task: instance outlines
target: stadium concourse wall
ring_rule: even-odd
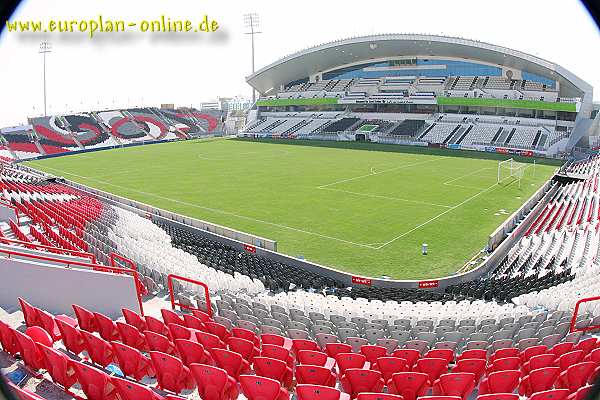
[[[230,246],[237,250],[254,254],[297,268],[313,272],[342,282],[348,286],[369,286],[387,288],[410,288],[428,290],[442,290],[448,286],[462,283],[473,280],[495,269],[504,258],[510,249],[524,234],[522,227],[528,226],[544,207],[558,188],[551,179],[547,182],[490,236],[495,248],[488,248],[489,254],[480,265],[470,271],[445,277],[434,278],[425,280],[401,280],[383,279],[356,275],[277,252],[275,241],[263,238],[218,225],[177,214],[139,202],[60,178],[64,183],[108,203],[130,211],[156,222],[160,221]]]

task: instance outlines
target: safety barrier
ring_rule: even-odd
[[[111,266],[115,268],[123,268],[116,263],[117,259],[130,267],[128,268],[135,271],[138,273],[137,265],[130,259],[119,254],[111,252],[109,256],[110,258]],[[147,288],[142,284],[141,280],[136,280],[137,290],[144,296],[148,294]]]
[[[183,309],[205,311],[212,318],[212,311],[210,299],[210,295],[208,285],[202,282],[181,276],[173,274],[169,274],[167,279],[170,299],[172,309],[174,310],[176,306],[178,306]],[[202,287],[204,290],[206,310],[185,305],[175,301],[173,285],[173,280],[183,281],[189,283],[195,284]]]
[[[69,249],[61,248],[39,244],[31,242],[25,242],[18,240],[11,239],[3,237],[0,237],[0,243],[11,244],[16,244],[21,245],[38,250],[47,250],[51,252],[55,252],[65,253],[69,255],[84,258],[89,258],[91,263],[96,264],[97,262],[96,258],[94,254],[85,252],[77,251]]]
[[[589,326],[581,328],[576,328],[577,316],[581,304],[589,302],[594,301],[600,300],[600,296],[595,296],[597,297],[593,297],[585,298],[581,299],[576,303],[572,319],[571,318],[570,332],[574,332],[579,331],[584,332],[597,329],[600,329],[600,325]]]

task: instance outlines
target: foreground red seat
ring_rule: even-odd
[[[193,329],[205,331],[207,330],[207,328],[204,322],[199,318],[191,314],[184,314],[183,317],[184,323],[186,327]]]
[[[344,343],[327,343],[325,346],[325,350],[326,354],[330,357],[335,358],[336,355],[342,353],[352,353],[352,347],[350,344]]]
[[[336,384],[336,377],[334,373],[328,368],[322,366],[314,365],[297,365],[295,372],[296,379],[299,384],[305,384],[334,387]]]
[[[231,332],[233,337],[236,337],[251,341],[256,347],[260,347],[261,342],[260,341],[259,337],[255,333],[250,330],[243,328],[238,327],[234,327]]]
[[[558,343],[552,347],[549,351],[550,352],[556,355],[557,358],[569,352],[573,349],[574,345],[574,343],[570,342],[560,342],[562,343]]]
[[[171,334],[166,324],[161,320],[157,318],[150,316],[145,316],[146,329],[149,331],[160,334],[167,337],[171,340]]]
[[[241,375],[239,378],[240,385],[242,393],[250,400],[289,400],[290,394],[285,388],[281,387],[279,382],[273,379],[258,376],[248,375]]]
[[[274,334],[261,334],[260,339],[262,344],[270,344],[280,346],[285,348],[289,351],[292,349],[293,341],[289,338]]]
[[[389,381],[395,373],[402,372],[407,372],[408,368],[406,360],[400,358],[394,357],[381,357],[376,360],[375,365],[370,368],[381,372],[383,378],[385,382]]]
[[[569,389],[554,389],[535,393],[528,400],[566,400],[569,395]]]
[[[388,392],[392,394],[397,394],[402,396],[404,400],[415,400],[419,397],[424,396],[430,387],[429,377],[426,373],[412,372],[401,372],[393,375],[391,380],[387,382]]]
[[[509,347],[507,348],[503,348],[496,350],[488,360],[491,365],[492,363],[498,359],[502,358],[513,357],[518,357],[519,355],[519,348]]]
[[[313,351],[320,351],[318,344],[314,341],[306,339],[293,339],[292,342],[292,352],[297,356],[299,352],[300,351],[304,350]]]
[[[74,311],[78,322],[78,327],[83,330],[90,332],[96,332],[98,329],[94,314],[90,311],[83,307],[78,305],[71,305]]]
[[[101,366],[105,368],[109,364],[113,361],[114,357],[113,352],[113,348],[110,343],[107,342],[103,339],[89,332],[85,331],[81,331],[82,336],[86,344],[86,351],[90,358],[92,362]]]
[[[219,323],[213,321],[209,321],[204,323],[208,332],[217,336],[224,342],[228,341],[227,340],[231,335],[231,334],[225,326]]]
[[[79,383],[88,400],[112,400],[116,399],[116,390],[109,377],[106,373],[91,366],[75,361],[73,361],[73,366]]]
[[[167,390],[176,393],[180,393],[184,390],[190,390],[195,388],[195,382],[192,377],[190,370],[185,366],[183,364],[181,360],[168,354],[154,351],[150,351],[150,356],[156,375],[159,389]]]
[[[217,336],[206,332],[198,331],[194,331],[196,340],[200,343],[207,349],[212,352],[212,350],[217,349],[224,349],[228,346]],[[185,338],[183,337],[176,337],[179,338]],[[176,325],[170,325],[171,327]]]
[[[127,380],[117,377],[111,377],[111,382],[115,387],[116,392],[118,396],[119,400],[163,400],[164,398],[152,390],[147,386],[143,385]]]
[[[157,351],[161,352],[175,356],[178,356],[178,353],[175,347],[174,343],[171,342],[168,337],[162,335],[151,331],[144,331],[145,340],[150,351]]]
[[[487,358],[487,351],[482,349],[470,349],[462,352],[457,358],[457,362],[458,362],[463,359],[482,359],[486,360]]]
[[[371,370],[354,368],[347,368],[340,380],[341,385],[346,393],[350,394],[351,399],[355,399],[359,392],[381,392],[384,386],[384,382],[380,372]]]
[[[487,369],[487,373],[495,372],[505,370],[520,370],[521,359],[518,357],[505,357],[503,358],[499,358],[495,359],[491,365]]]
[[[452,373],[465,372],[469,372],[475,374],[475,382],[478,383],[482,376],[485,371],[486,363],[486,359],[474,359],[465,358],[458,360],[452,370]]]
[[[519,395],[515,393],[493,393],[491,394],[486,394],[480,395],[475,399],[478,400],[517,400],[519,399]]]
[[[360,353],[365,356],[368,362],[372,365],[374,365],[378,359],[387,355],[387,351],[385,347],[381,346],[373,345],[363,345],[360,349]]]
[[[118,321],[116,324],[123,343],[127,345],[135,348],[142,351],[147,351],[148,347],[144,335],[136,328],[130,324]]]
[[[268,357],[276,359],[283,361],[291,368],[293,367],[294,361],[289,349],[283,346],[274,344],[267,344],[263,343],[261,350],[260,355],[264,357]]]
[[[569,352],[562,355],[557,359],[556,364],[562,371],[566,371],[568,367],[569,367],[582,361],[585,355],[582,350],[575,350]]]
[[[446,363],[451,363],[454,359],[454,351],[450,349],[432,349],[427,352],[423,358],[440,358],[444,359],[448,362]]]
[[[521,374],[519,370],[505,370],[503,371],[493,372],[486,377],[479,385],[479,394],[511,393],[518,387]]]
[[[190,367],[192,375],[196,382],[199,395],[202,400],[236,400],[239,395],[236,379],[228,375],[226,371],[217,367],[201,364],[194,363]]]
[[[19,296],[18,300],[24,317],[25,324],[27,327],[34,326],[41,326],[41,321],[40,321],[37,308],[33,306],[25,300]]]
[[[163,318],[163,320],[167,325],[172,324],[176,324],[181,326],[185,326],[185,322],[183,318],[178,314],[175,312],[171,310],[165,309],[161,309],[161,314]]]
[[[553,353],[545,353],[547,354],[542,354],[531,357],[523,366],[523,370],[526,374],[535,369],[554,366],[556,357]]]
[[[74,327],[63,321],[57,319],[56,323],[61,333],[63,343],[67,349],[74,354],[77,355],[86,349],[86,344],[81,333],[82,332],[79,328]]]
[[[555,385],[558,388],[562,388],[569,389],[570,392],[574,392],[587,384],[597,366],[594,362],[581,362],[571,366],[560,374],[558,380]]]
[[[306,350],[302,350],[297,353],[297,360],[300,364],[305,365],[315,365],[324,367],[332,370],[335,365],[335,360],[326,354],[319,351]]]
[[[338,390],[332,387],[315,385],[309,384],[299,384],[296,388],[296,394],[298,400],[349,400],[349,395]],[[402,400],[401,398],[396,400]]]
[[[292,369],[288,366],[286,362],[278,359],[260,356],[254,358],[253,368],[256,374],[257,375],[277,380],[280,384],[289,389],[292,385],[293,375]]]
[[[391,394],[385,393],[372,393],[362,392],[364,393],[359,393],[357,397],[357,400],[403,400],[402,396],[398,395]]]
[[[118,342],[112,342],[112,344],[115,360],[121,370],[125,376],[135,378],[138,382],[145,376],[155,376],[155,372],[150,360],[137,349]]]
[[[61,352],[52,348],[39,344],[37,345],[44,359],[44,362],[46,369],[54,382],[61,385],[64,389],[68,389],[77,382],[77,380],[71,359]]]
[[[365,356],[361,354],[351,353],[338,353],[335,357],[336,362],[339,375],[343,375],[347,369],[351,368],[358,369],[362,369],[369,368],[369,365],[366,360]]]
[[[13,356],[18,353],[19,350],[17,341],[13,329],[9,325],[4,322],[0,320],[0,343],[4,351]]]
[[[590,385],[579,388],[575,393],[571,393],[568,398],[568,400],[585,400],[589,394],[590,393],[592,387],[593,386]]]
[[[45,367],[45,366],[42,354],[39,349],[38,346],[32,338],[25,334],[17,330],[13,330],[18,346],[20,355],[27,366],[31,369],[36,371]]]
[[[420,357],[421,356],[419,351],[415,349],[398,349],[394,351],[392,355],[399,358],[405,359],[409,368],[412,368]]]
[[[413,369],[413,371],[418,372],[422,372],[428,374],[430,382],[434,382],[438,379],[440,375],[448,370],[448,364],[446,360],[441,358],[422,358],[424,359],[419,359]]]
[[[105,315],[94,311],[94,317],[98,328],[98,332],[103,339],[110,342],[112,341],[121,340],[119,332],[116,324],[112,319]]]
[[[591,337],[580,341],[575,345],[574,349],[577,350],[582,350],[586,356],[593,350],[597,347],[598,343],[597,344],[598,340],[594,337]]]
[[[125,319],[126,323],[136,328],[140,332],[146,331],[146,323],[145,319],[141,315],[134,311],[126,308],[122,308],[122,313]]]
[[[181,359],[185,365],[189,367],[194,363],[203,364],[212,364],[212,359],[210,353],[199,343],[190,340],[180,339],[176,339],[175,344]]]
[[[548,349],[545,345],[537,345],[528,348],[520,352],[519,356],[521,359],[522,363],[525,363],[529,361],[532,357],[541,355],[546,353]]]
[[[242,338],[236,337],[230,337],[228,343],[228,349],[239,354],[243,356],[242,357],[250,362],[254,359],[254,357],[260,355],[260,350],[255,346],[253,342]]]
[[[532,370],[528,375],[523,378],[519,387],[519,394],[522,395],[530,396],[534,393],[539,392],[546,391],[552,388],[560,373],[560,368],[556,367],[546,367],[543,368]]]
[[[455,373],[442,374],[438,380],[433,385],[432,390],[432,394],[436,396],[457,396],[464,400],[467,399],[475,387],[475,374],[467,372],[461,372]]]
[[[228,374],[236,379],[242,374],[250,371],[250,365],[248,361],[243,359],[241,355],[237,353],[228,350],[216,348],[212,350],[212,356],[215,363],[218,367],[224,369]]]

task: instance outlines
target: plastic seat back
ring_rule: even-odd
[[[93,362],[103,367],[105,367],[112,362],[114,358],[113,353],[113,348],[110,343],[99,337],[89,332],[85,331],[81,331],[82,336],[86,345],[86,351]]]
[[[429,377],[429,382],[434,382],[438,379],[441,374],[446,372],[448,368],[448,364],[446,360],[441,358],[424,358],[418,360],[413,370],[417,372],[421,372],[426,373]]]
[[[475,386],[475,374],[468,372],[461,372],[457,373],[452,373],[442,374],[433,386],[433,395],[456,396],[465,399],[471,394]]]
[[[184,364],[189,367],[192,363],[204,364],[210,364],[212,361],[211,357],[208,351],[207,352],[201,344],[190,340],[180,339],[175,339],[175,345],[182,360]]]
[[[381,346],[373,345],[365,345],[360,347],[360,353],[365,356],[368,362],[372,364],[375,364],[377,360],[381,357],[385,357],[387,355],[387,351],[385,347]]]
[[[197,317],[193,315],[189,314],[184,314],[183,317],[184,322],[186,327],[193,329],[201,330],[206,331],[207,327],[203,321]]]
[[[549,390],[535,393],[528,399],[531,400],[565,400],[569,395],[569,389],[553,389]]]
[[[254,358],[253,367],[256,375],[274,379],[281,383],[284,387],[290,387],[292,382],[293,374],[291,369],[285,361],[268,357],[259,356]]]
[[[472,359],[464,358],[457,361],[457,362],[452,370],[453,373],[462,373],[467,372],[475,374],[475,382],[478,383],[485,371],[486,361],[485,359]]]
[[[168,325],[171,324],[176,324],[181,326],[185,326],[185,322],[183,318],[178,314],[175,312],[171,310],[165,309],[161,309],[161,314],[163,318],[164,323]]]
[[[482,359],[486,360],[487,358],[487,351],[483,349],[470,349],[462,352],[457,358],[457,362],[461,360],[462,359]]]
[[[229,375],[236,379],[243,373],[248,369],[248,362],[244,363],[242,356],[238,353],[231,351],[223,349],[216,348],[212,350],[212,356],[214,360],[216,365],[220,368],[224,369]]]
[[[12,328],[4,322],[0,320],[0,342],[4,351],[13,356],[18,353],[19,349],[17,341]]]
[[[133,326],[124,322],[118,321],[116,324],[123,343],[127,345],[138,349],[139,350],[143,351],[147,350],[147,345],[146,340],[143,334],[137,329]]]
[[[565,371],[560,375],[560,380],[563,388],[566,388],[573,392],[586,385],[595,369],[598,367],[594,362],[588,361],[590,362],[582,362],[572,365]]]
[[[494,361],[492,365],[489,369],[489,372],[495,372],[505,370],[515,370],[520,369],[520,365],[521,361],[519,357],[506,357],[504,358],[499,358]]]
[[[292,352],[297,356],[299,351],[304,350],[316,351],[320,351],[320,349],[317,343],[317,342],[311,340],[305,339],[293,339],[292,344]]]
[[[113,376],[110,380],[114,387],[119,399],[122,400],[163,400],[162,396],[155,393],[147,386],[136,383],[128,380]]]
[[[139,381],[145,376],[154,376],[155,372],[150,360],[137,349],[118,342],[112,342],[113,351],[117,364],[125,376],[132,377]]]
[[[393,374],[400,372],[407,372],[409,369],[406,360],[400,358],[394,357],[381,357],[377,359],[375,364],[374,369],[380,371],[385,382],[389,381],[392,377]]]
[[[302,350],[297,353],[297,360],[300,364],[305,365],[310,365],[325,366],[329,358],[327,354],[319,351],[306,350]]]
[[[250,400],[284,400],[289,399],[289,393],[285,389],[281,387],[279,382],[273,379],[258,376],[248,375],[243,375],[239,377],[240,385],[242,393]]]
[[[175,347],[174,343],[171,342],[168,337],[162,335],[151,331],[144,331],[144,336],[147,344],[150,351],[157,351],[176,356],[178,356],[178,353]]]
[[[585,354],[582,350],[575,350],[566,353],[562,355],[557,359],[557,364],[563,372],[572,365],[576,364],[582,361]]]
[[[54,382],[60,384],[63,388],[68,389],[77,381],[73,368],[71,360],[64,354],[50,347],[39,344],[38,347],[44,359],[44,363],[47,370]]]
[[[227,346],[222,342],[218,336],[206,332],[198,331],[194,331],[195,335],[198,342],[202,344],[206,349],[212,352],[215,349],[223,349]]]
[[[308,384],[334,387],[336,383],[336,378],[330,369],[321,366],[315,365],[306,365],[297,365],[295,374],[297,382],[300,384]]]
[[[74,304],[72,307],[75,313],[78,323],[78,327],[83,330],[90,332],[97,332],[97,326],[93,312],[90,311],[83,307]]]
[[[525,395],[529,396],[534,393],[548,390],[552,388],[560,373],[560,368],[556,367],[546,367],[533,370],[521,381],[521,383],[519,391],[521,395]]]
[[[201,364],[194,364],[189,367],[196,382],[199,395],[202,400],[236,400],[239,394],[237,387],[236,381],[228,375],[226,371],[217,367]]]
[[[366,392],[381,392],[384,386],[383,380],[379,371],[361,369],[349,368],[345,372],[341,379],[341,384],[345,392],[349,394],[353,400],[359,393]]]
[[[268,357],[280,360],[286,362],[287,365],[291,367],[293,366],[293,358],[291,355],[289,350],[282,346],[274,344],[265,344],[263,343],[260,354],[261,356]]]
[[[347,369],[352,368],[356,369],[360,369],[364,368],[367,361],[365,356],[361,354],[351,353],[338,353],[335,357],[336,362],[340,375],[343,375]]]
[[[71,352],[77,355],[86,349],[86,344],[81,333],[83,331],[69,324],[60,320],[56,320],[56,322],[62,337],[62,341],[66,348]]]
[[[232,336],[237,337],[251,341],[254,345],[258,347],[261,343],[259,338],[253,331],[243,328],[238,327],[234,327],[232,330]]]
[[[325,346],[325,351],[329,357],[335,358],[336,355],[342,353],[351,353],[352,351],[352,347],[350,344],[344,343],[327,343]]]
[[[146,330],[154,332],[160,334],[164,336],[170,337],[170,332],[166,324],[161,320],[157,318],[150,316],[145,316]]]
[[[19,296],[18,300],[24,317],[25,324],[27,327],[34,326],[41,326],[41,322],[38,313],[38,309],[30,304],[25,300]]]
[[[332,387],[318,385],[308,384],[299,384],[296,388],[296,394],[298,400],[340,400],[340,397],[343,393]]]
[[[441,358],[445,359],[448,363],[451,363],[454,359],[454,351],[450,349],[432,349],[427,352],[423,358]]]
[[[398,349],[393,352],[393,356],[396,357],[400,358],[405,359],[409,368],[412,368],[420,357],[420,353],[418,350],[412,349]]]
[[[122,308],[122,313],[125,319],[126,323],[136,328],[140,332],[147,330],[146,323],[145,319],[141,315],[134,311],[126,308]]]
[[[254,343],[245,339],[240,338],[236,337],[230,337],[228,343],[228,348],[232,351],[241,354],[243,358],[244,358],[250,362],[254,359],[254,357],[259,355],[259,350],[255,347]]]
[[[105,315],[94,311],[94,318],[97,324],[98,332],[103,339],[107,341],[113,341],[120,340],[120,335],[117,328],[116,323],[112,319]]]
[[[391,393],[401,395],[404,400],[415,400],[419,397],[425,395],[430,386],[428,374],[416,372],[401,372],[393,375],[391,380],[388,384]]]
[[[73,361],[73,365],[77,379],[88,400],[111,400],[115,398],[115,390],[111,383],[108,375],[104,372],[91,366],[75,361]]]
[[[19,331],[13,330],[19,349],[19,353],[27,366],[33,370],[37,370],[41,369],[45,367],[44,361],[41,353],[37,345],[33,339],[27,335]]]
[[[185,389],[192,389],[195,387],[195,383],[188,368],[184,366],[181,360],[168,354],[154,351],[150,351],[150,357],[155,370],[159,388],[177,393],[179,393]]]

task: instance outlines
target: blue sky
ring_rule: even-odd
[[[436,1],[432,0],[404,1],[373,0],[369,1],[347,0],[343,2],[306,0],[302,2],[263,0],[248,1],[148,0],[27,0],[19,7],[14,19],[51,19],[96,18],[100,13],[105,18],[129,20],[156,19],[161,15],[198,21],[206,14],[219,22],[220,28],[215,34],[184,34],[172,35],[143,33],[119,34],[100,34],[91,39],[80,33],[15,34],[5,32],[0,38],[0,85],[5,95],[0,110],[0,127],[24,123],[27,116],[38,115],[43,112],[42,61],[38,49],[40,40],[49,40],[54,51],[48,56],[47,71],[49,113],[166,103],[193,105],[222,96],[250,95],[251,91],[244,78],[250,73],[250,45],[243,23],[244,12],[260,13],[262,35],[257,35],[256,64],[257,69],[287,54],[315,45],[337,39],[379,33],[425,33],[457,36],[484,41],[524,51],[563,65],[596,88],[595,98],[600,100],[600,35],[591,18],[577,0],[508,0],[493,3],[471,0]]]

